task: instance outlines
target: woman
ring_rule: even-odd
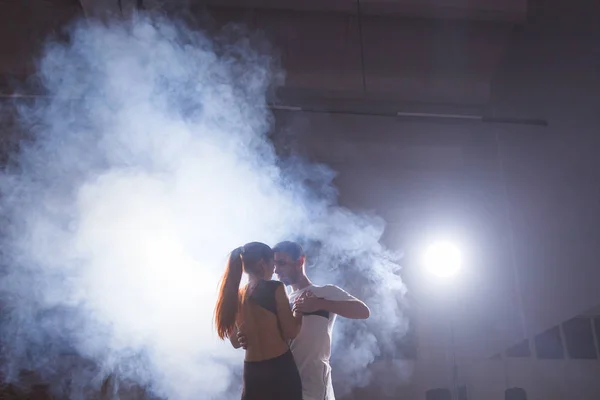
[[[244,382],[242,400],[302,400],[302,390],[300,376],[287,341],[296,337],[300,330],[302,321],[302,315],[291,311],[289,301],[282,282],[271,280],[274,270],[274,254],[272,249],[264,243],[252,242],[234,250],[231,254],[221,284],[215,311],[215,322],[218,335],[222,339],[229,338],[234,347],[240,348],[237,338],[237,328],[243,326],[243,331],[247,339],[243,376]],[[243,289],[239,288],[243,271],[248,274],[248,283]]]

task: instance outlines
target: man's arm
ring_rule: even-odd
[[[328,285],[323,288],[327,292],[322,294],[324,297],[317,297],[312,293],[306,292],[297,299],[295,303],[296,308],[301,312],[306,313],[311,313],[320,310],[331,312],[345,318],[354,319],[367,319],[370,315],[370,311],[366,304],[338,287],[332,285]]]
[[[337,301],[320,298],[317,298],[317,310],[324,310],[338,315],[345,318],[354,319],[368,319],[370,315],[370,310],[363,302],[357,299]]]

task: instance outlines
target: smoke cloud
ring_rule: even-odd
[[[343,322],[336,328],[334,348],[339,390],[371,380],[365,368],[377,357],[394,350],[393,339],[406,330],[400,306],[405,289],[398,275],[397,258],[378,244],[385,224],[375,216],[354,213],[336,205],[336,192],[331,183],[334,173],[323,165],[311,165],[292,158],[281,160],[267,136],[273,120],[265,101],[271,88],[280,82],[281,73],[269,52],[235,29],[215,38],[165,19],[139,16],[130,21],[107,25],[86,21],[71,27],[68,41],[48,43],[39,64],[39,77],[49,97],[18,106],[18,119],[27,137],[0,177],[0,208],[3,221],[1,299],[4,309],[2,325],[4,372],[9,380],[18,380],[20,370],[35,371],[60,398],[81,399],[110,384],[109,375],[123,386],[141,386],[151,395],[178,400],[238,398],[243,353],[218,340],[211,324],[217,287],[229,251],[248,241],[302,240],[310,252],[313,278],[319,283],[335,283],[361,296],[373,310],[370,321]]]

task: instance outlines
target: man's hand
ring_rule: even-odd
[[[323,299],[315,296],[311,291],[307,290],[300,295],[295,301],[293,306],[293,310],[304,314],[308,313],[312,313],[317,311],[323,308]]]
[[[245,351],[247,348],[247,339],[243,332],[239,331],[237,333],[237,338],[238,342]]]

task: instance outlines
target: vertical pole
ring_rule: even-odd
[[[596,352],[596,357],[600,359],[600,350],[598,340],[598,336],[599,332],[597,331],[595,321],[596,317],[590,317],[590,321],[593,335],[594,344]]]
[[[564,358],[562,362],[563,366],[563,374],[564,378],[563,382],[563,398],[568,397],[568,393],[572,392],[570,391],[569,365],[569,361],[571,358],[567,345],[566,337],[563,324],[562,323],[558,325],[559,329],[560,344],[563,350],[563,354]]]
[[[527,340],[530,355],[535,358],[535,352],[529,339],[530,336],[525,313],[524,308],[523,294],[521,288],[521,281],[518,269],[515,247],[515,240],[512,211],[511,209],[509,191],[505,167],[503,150],[498,131],[498,128],[494,128],[494,138],[497,155],[496,156],[497,166],[500,183],[502,190],[502,201],[504,208],[505,219],[507,226],[509,245],[510,261],[514,285],[514,290],[517,292],[518,310],[521,332],[523,339]],[[504,366],[506,389],[510,389],[510,383],[508,371],[508,357],[504,353],[502,358]]]
[[[521,332],[524,339],[529,339],[529,333],[524,308],[523,296],[521,288],[521,282],[516,259],[513,219],[510,204],[510,199],[507,181],[502,147],[498,133],[498,129],[494,129],[494,136],[497,153],[497,164],[499,176],[501,182],[502,190],[504,211],[506,219],[509,243],[509,248],[511,267],[513,274],[513,278],[517,294],[519,315],[521,324]]]
[[[458,391],[458,374],[457,353],[456,348],[455,325],[455,320],[457,305],[457,298],[456,293],[451,293],[452,300],[449,306],[448,318],[450,334],[450,339],[452,371],[452,398],[455,400],[459,400]]]
[[[458,367],[457,362],[456,351],[454,331],[454,323],[451,318],[450,326],[451,330],[451,336],[452,356],[452,360],[453,366],[452,364],[453,393],[453,397],[455,400],[459,400],[458,385]]]

